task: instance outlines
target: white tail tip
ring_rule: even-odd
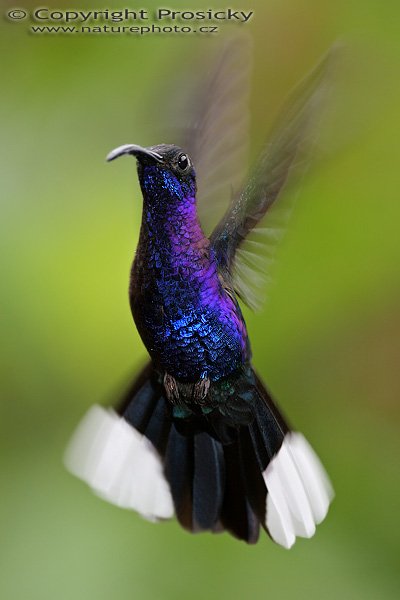
[[[286,435],[279,451],[262,474],[267,488],[266,526],[273,540],[286,548],[290,548],[294,543],[297,536],[308,538],[315,534],[315,526],[325,518],[334,495],[333,489],[326,473],[316,454],[302,434],[291,432]]]
[[[135,510],[145,518],[152,521],[171,518],[174,513],[173,503],[169,486],[164,476],[161,460],[157,451],[148,439],[137,431],[125,420],[112,411],[94,405],[81,421],[67,449],[65,456],[65,465],[74,475],[83,480],[100,496],[118,506]]]

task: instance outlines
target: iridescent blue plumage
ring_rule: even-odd
[[[174,164],[183,153],[179,148],[172,146],[158,146],[151,149],[164,158],[163,163],[139,159],[139,176],[143,194],[143,217],[137,253],[132,268],[130,294],[132,312],[140,334],[156,366],[178,380],[195,382],[203,377],[215,381],[230,374],[250,358],[250,354],[245,324],[237,301],[227,289],[219,274],[214,250],[202,230],[197,217],[195,172],[190,164],[182,173]]]

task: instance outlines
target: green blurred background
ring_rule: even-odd
[[[223,37],[176,36],[33,36],[27,32],[28,22],[1,22],[2,217],[1,227],[3,347],[1,354],[1,505],[0,596],[6,600],[89,599],[127,598],[157,600],[214,598],[399,599],[399,394],[400,274],[399,269],[400,5],[372,0],[266,0],[262,6],[243,0],[234,7],[257,12],[247,29],[255,41],[255,66],[252,96],[252,149],[257,149],[286,93],[335,39],[346,43],[346,58],[336,104],[324,137],[328,150],[304,179],[287,236],[280,247],[268,306],[261,315],[246,313],[256,365],[291,421],[306,434],[326,464],[337,494],[328,517],[312,540],[300,540],[289,553],[264,536],[254,548],[226,536],[190,536],[173,522],[155,526],[101,501],[63,469],[62,452],[81,415],[94,402],[110,401],[146,357],[132,322],[127,301],[127,277],[140,225],[140,197],[133,163],[122,161],[107,167],[103,157],[114,147],[126,142],[159,143],[160,115],[171,77],[216,50]],[[60,8],[104,8],[84,1],[74,4],[60,1],[49,5]],[[208,3],[195,1],[184,8],[209,9]],[[230,34],[244,27],[226,24],[223,31]],[[32,0],[20,2],[25,9],[35,6]],[[148,10],[159,5],[147,1]],[[228,5],[214,0],[213,7]]]

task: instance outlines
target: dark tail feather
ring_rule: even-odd
[[[228,530],[233,536],[253,544],[258,540],[260,525],[266,529],[273,540],[289,548],[297,536],[310,537],[326,514],[332,494],[330,484],[318,459],[301,434],[292,433],[260,381],[249,369],[238,382],[238,394],[212,416],[193,415],[192,420],[175,418],[165,394],[161,377],[151,365],[146,367],[125,396],[117,413],[98,407],[92,408],[78,429],[66,457],[67,465],[74,474],[83,479],[102,497],[120,506],[136,510],[145,517],[154,520],[170,518],[175,513],[181,525],[192,532]]]
[[[147,365],[144,369],[126,395],[118,410],[119,414],[138,431],[147,437],[161,455],[165,453],[166,446],[171,425],[171,421],[167,406],[157,374],[154,370],[151,365]]]
[[[241,458],[238,441],[224,446],[224,452],[226,468],[226,480],[225,495],[221,515],[221,523],[230,533],[236,537],[249,543],[256,543],[259,535],[259,522],[250,503],[245,484],[243,464]]]
[[[166,448],[171,427],[171,421],[170,416],[166,402],[163,396],[159,396],[155,405],[150,419],[147,424],[147,425],[143,432],[157,450],[161,456],[165,455]]]
[[[124,396],[117,408],[117,413],[123,417],[136,429],[143,434],[161,395],[159,386],[155,377],[155,372],[150,364],[145,367]]]
[[[192,428],[182,428],[176,424],[172,424],[165,455],[165,474],[169,482],[178,520],[184,528],[194,532],[216,529],[221,509],[224,494],[225,484],[224,461],[222,445],[207,433],[203,431],[196,431]]]
[[[273,402],[271,397],[257,377],[254,393],[255,398],[254,409],[254,413],[255,419],[249,427],[249,431],[256,457],[261,471],[265,470],[272,459],[279,451],[286,435],[289,431],[289,427],[281,414]]]
[[[184,435],[178,431],[175,424],[172,424],[166,450],[165,461],[165,474],[170,486],[177,518],[180,523],[185,529],[192,530],[193,526],[193,503],[192,490],[193,468],[194,459],[193,456],[193,437]]]
[[[193,485],[193,530],[213,530],[218,522],[224,495],[225,483],[225,471],[224,456],[222,444],[203,431],[199,432],[194,435],[194,462]]]
[[[257,459],[251,438],[249,428],[243,428],[240,434],[240,458],[246,495],[248,499],[253,511],[262,527],[265,529],[266,509],[266,501],[267,491]]]

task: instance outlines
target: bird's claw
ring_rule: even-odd
[[[179,400],[179,391],[177,383],[174,377],[165,372],[164,379],[164,386],[167,396],[168,400],[173,404],[177,404]]]
[[[208,394],[210,386],[210,380],[206,375],[199,380],[195,384],[193,390],[193,398],[195,402],[201,403],[205,399]]]

